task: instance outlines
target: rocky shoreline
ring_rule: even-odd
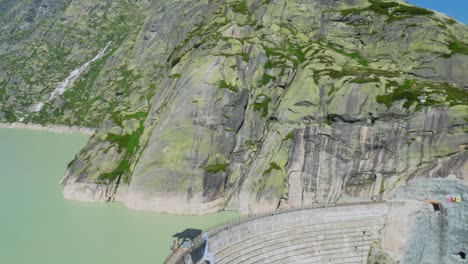
[[[94,128],[74,126],[56,125],[50,125],[32,124],[18,123],[14,122],[16,123],[0,123],[0,128],[10,128],[23,129],[43,131],[47,131],[55,133],[60,133],[71,134],[76,133],[88,135],[92,135],[96,132]]]

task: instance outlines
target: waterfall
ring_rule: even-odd
[[[111,42],[108,42],[106,46],[93,58],[89,61],[85,63],[80,67],[72,71],[67,78],[58,84],[54,91],[50,94],[49,98],[45,101],[40,102],[36,103],[30,107],[30,112],[37,112],[41,111],[45,103],[53,100],[64,93],[71,85],[81,74],[84,71],[88,68],[90,64],[99,59],[103,57]]]

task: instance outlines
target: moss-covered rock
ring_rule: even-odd
[[[443,15],[398,1],[357,0],[349,1],[272,1],[242,0],[216,1],[123,1],[100,2],[71,0],[68,5],[52,0],[46,8],[27,1],[15,1],[0,17],[0,122],[29,122],[87,126],[98,128],[96,134],[70,164],[65,184],[79,190],[92,185],[91,199],[122,201],[132,208],[179,213],[206,213],[227,208],[248,212],[315,203],[332,203],[338,200],[367,199],[381,189],[384,196],[399,182],[426,174],[444,176],[447,171],[440,169],[441,164],[451,164],[450,172],[460,177],[466,136],[466,105],[468,76],[467,27]],[[49,99],[51,93],[73,70],[83,66],[83,70],[62,95]],[[109,46],[98,59],[91,61],[110,41]],[[41,111],[32,111],[41,103]]]

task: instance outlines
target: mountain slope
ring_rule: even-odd
[[[2,23],[0,45],[0,120],[87,126],[98,128],[96,133],[70,164],[63,181],[65,197],[82,200],[120,201],[132,208],[164,212],[201,214],[228,208],[246,213],[286,206],[299,206],[314,203],[324,204],[389,196],[395,188],[415,179],[454,176],[468,182],[467,144],[468,82],[468,28],[448,17],[398,1],[355,0],[349,1],[264,0],[234,1],[115,1],[103,3],[71,1],[0,1]],[[95,57],[109,43],[102,57],[91,63],[62,94],[50,100],[50,95],[70,73]],[[34,106],[43,101],[44,105],[37,113]]]

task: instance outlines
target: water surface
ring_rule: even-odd
[[[68,264],[97,263],[102,264],[161,263],[168,254],[173,234],[189,227],[203,228],[236,216],[236,213],[222,213],[205,216],[187,216],[165,215],[130,210],[119,204],[80,203],[63,199],[59,182],[64,173],[67,164],[86,142],[89,137],[82,135],[59,134],[47,132],[10,129],[0,129],[0,263],[9,264]]]

